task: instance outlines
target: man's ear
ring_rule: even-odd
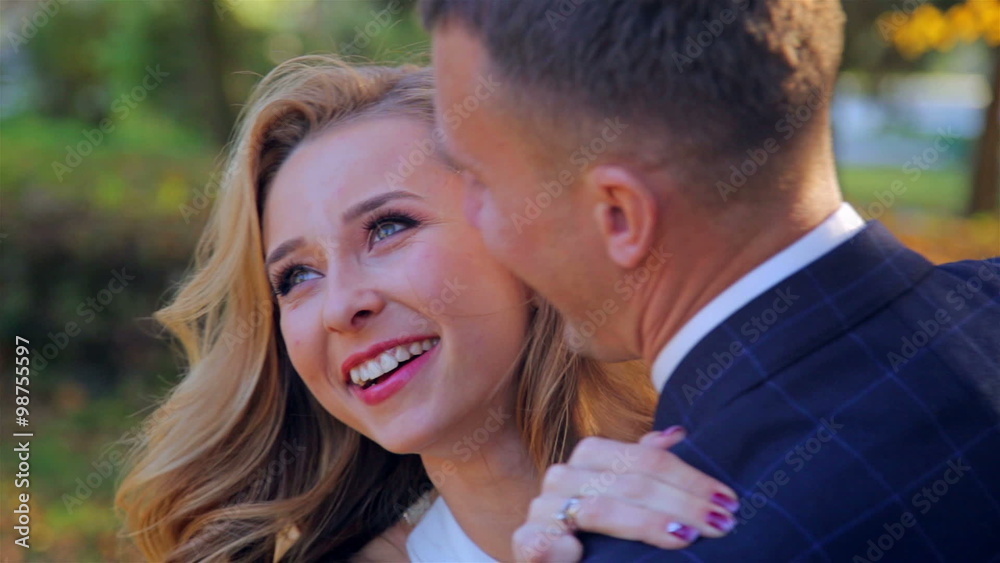
[[[585,188],[589,193],[594,206],[594,217],[610,258],[622,269],[633,269],[646,257],[653,242],[659,215],[658,200],[643,177],[621,165],[598,165],[587,170],[583,179]]]

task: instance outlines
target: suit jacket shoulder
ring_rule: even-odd
[[[937,267],[903,246],[878,223],[871,223],[857,236],[759,296],[706,336],[683,360],[662,391],[655,427],[681,424],[689,428],[688,438],[673,451],[691,464],[729,483],[742,497],[736,530],[720,540],[700,540],[686,550],[670,552],[596,535],[583,537],[588,561],[726,560],[755,561],[859,561],[989,560],[1000,557],[1000,264],[996,260],[960,262]]]

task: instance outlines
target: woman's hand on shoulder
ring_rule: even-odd
[[[586,438],[579,443],[567,463],[551,466],[546,473],[541,493],[531,504],[528,521],[513,535],[513,547],[518,561],[578,561],[582,556],[582,546],[569,528],[642,542],[664,549],[682,549],[701,537],[718,538],[732,530],[739,505],[733,490],[719,481],[689,465],[667,450],[685,439],[684,429],[673,427],[662,432],[649,433],[636,444],[594,437]],[[569,512],[569,521],[560,521],[556,515]]]

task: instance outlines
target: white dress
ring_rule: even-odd
[[[480,549],[463,531],[442,497],[438,496],[423,515],[408,537],[406,547],[411,562],[434,563],[458,562],[463,563],[497,563],[491,557]]]

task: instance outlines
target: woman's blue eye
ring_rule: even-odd
[[[285,296],[297,285],[313,278],[309,276],[318,276],[319,274],[302,266],[294,265],[279,272],[272,280],[273,293],[277,296]]]
[[[368,247],[402,231],[421,225],[420,221],[409,214],[401,212],[387,211],[368,220],[364,226],[365,231],[368,232]]]
[[[305,269],[299,269],[289,274],[288,281],[289,285],[293,287],[298,284],[312,278],[309,276],[315,276],[315,273]]]
[[[408,227],[399,221],[385,221],[377,224],[372,231],[372,242],[378,242]]]

